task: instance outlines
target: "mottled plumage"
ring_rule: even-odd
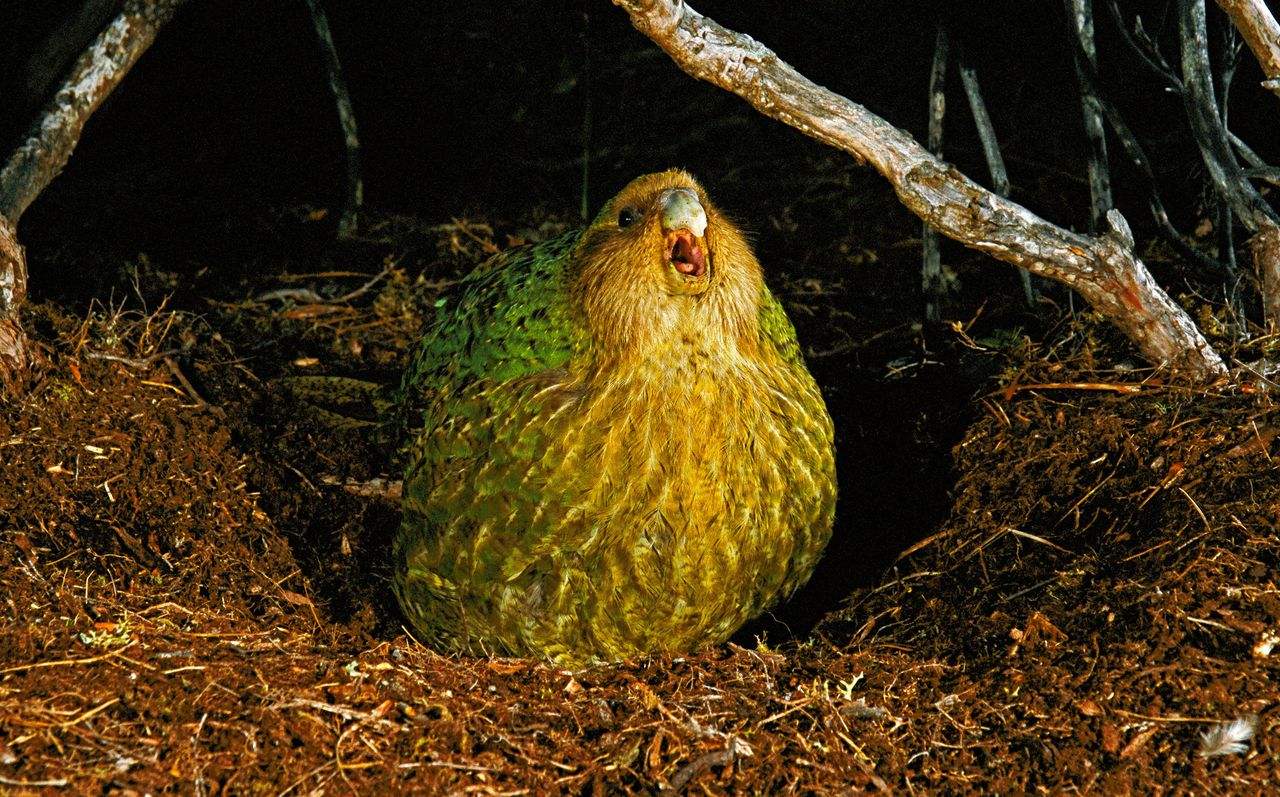
[[[807,581],[831,533],[836,492],[831,422],[819,391],[803,363],[790,322],[763,283],[761,269],[743,237],[683,171],[639,177],[608,203],[589,227],[537,245],[502,253],[475,270],[445,302],[405,373],[399,400],[411,431],[405,447],[404,518],[394,543],[396,595],[420,640],[443,649],[539,657],[576,665],[723,641],[744,622]]]

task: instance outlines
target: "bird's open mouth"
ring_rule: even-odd
[[[665,240],[666,256],[678,272],[695,278],[704,276],[707,271],[707,262],[705,252],[692,232],[686,228],[667,232]]]

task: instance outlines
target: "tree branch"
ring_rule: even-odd
[[[1096,74],[1097,58],[1092,0],[1067,0],[1066,8],[1072,33],[1079,43],[1073,50],[1075,68],[1080,88],[1084,128],[1089,146],[1088,173],[1091,192],[1091,231],[1103,230],[1106,213],[1113,207],[1102,107],[1093,83],[1083,73],[1086,68]],[[1081,63],[1081,59],[1087,59],[1087,65]]]
[[[347,193],[337,227],[338,236],[345,239],[354,236],[357,230],[358,214],[363,204],[363,183],[359,141],[354,111],[327,18],[318,0],[306,0],[322,51],[326,71],[334,98],[344,139],[347,171]]]
[[[1208,172],[1220,197],[1226,202],[1254,236],[1251,245],[1254,262],[1260,279],[1265,324],[1269,332],[1280,330],[1280,217],[1248,180],[1235,158],[1225,126],[1215,98],[1208,54],[1206,14],[1204,0],[1180,0],[1178,9],[1181,32],[1183,99],[1190,125]]]
[[[965,51],[961,49],[958,68],[988,168],[993,191],[1001,197],[1011,197],[1011,186],[997,135],[982,94],[976,70],[969,62]],[[1034,306],[1037,293],[1029,271],[1018,269],[1025,301],[1029,308]]]
[[[5,109],[21,115],[23,122],[47,99],[52,86],[82,49],[102,28],[117,11],[118,0],[85,0],[81,6],[66,17],[40,44],[19,70],[15,83],[17,108]]]
[[[633,25],[660,46],[687,73],[742,96],[759,111],[870,164],[890,181],[904,206],[948,236],[993,257],[1071,286],[1134,341],[1146,358],[1204,383],[1227,376],[1226,366],[1189,318],[1157,285],[1134,254],[1132,236],[1118,211],[1107,214],[1111,232],[1098,236],[1084,236],[1057,227],[1019,205],[982,188],[949,165],[933,157],[913,139],[863,107],[812,83],[751,37],[725,29],[682,3],[669,0],[612,0],[630,15]]]
[[[1207,33],[1204,0],[1178,0],[1181,29],[1183,100],[1192,131],[1214,185],[1249,230],[1255,234],[1270,226],[1274,226],[1280,218],[1245,177],[1236,160],[1214,96],[1213,80],[1209,63]]]
[[[26,297],[27,269],[25,254],[15,231],[22,214],[64,167],[79,140],[86,122],[155,38],[158,29],[169,20],[184,0],[125,0],[119,13],[79,56],[65,81],[29,130],[26,137],[0,172],[0,385],[10,394],[28,372],[31,360],[30,346],[19,321],[19,310]]]
[[[1090,94],[1115,136],[1122,150],[1133,166],[1146,181],[1149,207],[1162,237],[1187,261],[1214,275],[1220,274],[1225,268],[1220,263],[1191,246],[1183,235],[1173,226],[1163,202],[1150,160],[1119,110],[1107,97],[1094,65],[1079,37],[1071,34],[1068,39],[1073,48],[1075,67],[1082,91]],[[1182,96],[1183,84],[1172,73],[1157,69],[1169,81],[1170,87]],[[1123,21],[1117,17],[1118,23],[1123,28]],[[1158,52],[1152,49],[1151,53],[1158,57]]]
[[[1231,326],[1240,339],[1247,337],[1247,324],[1242,301],[1240,276],[1237,269],[1234,235],[1234,213],[1229,203],[1221,197],[1216,198],[1217,221],[1216,228],[1219,256],[1227,272],[1227,283],[1225,287],[1225,297],[1232,314]],[[1218,43],[1220,67],[1215,80],[1216,95],[1219,99],[1219,116],[1223,128],[1229,130],[1229,103],[1233,79],[1240,62],[1242,42],[1236,30],[1230,25],[1220,25]],[[1241,149],[1236,146],[1235,150],[1238,155]],[[1233,139],[1231,143],[1235,144],[1239,139]]]
[[[929,87],[929,115],[927,139],[928,151],[941,158],[943,151],[946,108],[945,85],[950,46],[950,41],[945,21],[939,21],[936,34],[934,55],[931,69]],[[922,226],[922,260],[921,285],[924,302],[924,317],[927,322],[936,323],[942,321],[942,305],[947,291],[941,264],[941,248],[939,234],[927,221]]]
[[[1216,0],[1217,4],[1229,15],[1235,27],[1239,30],[1261,67],[1266,77],[1263,85],[1280,96],[1280,26],[1265,4],[1259,0]]]
[[[153,41],[159,28],[170,19],[183,0],[126,0],[119,14],[77,59],[70,74],[44,109],[24,140],[0,172],[0,214],[15,224],[28,207],[66,164],[79,139],[85,123]]]

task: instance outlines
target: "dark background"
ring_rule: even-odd
[[[585,108],[591,102],[589,203],[593,208],[637,173],[678,165],[695,171],[743,215],[754,216],[759,201],[776,192],[782,205],[809,177],[798,164],[829,160],[837,170],[850,169],[849,160],[758,114],[735,97],[686,76],[631,26],[624,12],[604,0],[457,4],[331,0],[325,4],[353,98],[364,149],[368,203],[372,206],[434,217],[485,206],[508,212],[540,203],[579,206]],[[197,0],[188,4],[91,122],[58,191],[73,191],[66,183],[129,173],[157,190],[195,193],[230,184],[247,200],[337,202],[343,169],[338,128],[306,6],[301,0]],[[977,66],[1020,200],[1057,223],[1080,226],[1087,217],[1079,117],[1060,2],[807,2],[798,6],[710,0],[696,7],[725,26],[754,35],[808,76],[923,139],[926,89],[938,9],[947,8],[956,39]],[[1113,24],[1098,4],[1099,49],[1107,87],[1151,150],[1183,222],[1198,210],[1202,168],[1187,138],[1179,100],[1119,42]],[[0,141],[12,144],[37,111],[14,90],[13,78],[60,17],[78,4],[69,0],[10,0],[0,23],[0,116]],[[1252,58],[1246,50],[1232,99],[1233,127],[1255,147],[1274,148],[1274,119]],[[985,172],[953,64],[947,153],[965,171],[985,181]],[[1166,2],[1123,3],[1127,19],[1139,14],[1176,65],[1175,31]],[[1121,205],[1135,225],[1145,224],[1142,201],[1120,157],[1115,157]],[[1215,28],[1222,14],[1209,4]]]

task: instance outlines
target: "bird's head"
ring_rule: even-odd
[[[730,343],[755,339],[758,308],[763,284],[760,267],[741,232],[709,201],[702,186],[683,170],[673,170],[638,177],[608,202],[589,226],[575,252],[575,290],[595,336],[613,349],[637,349],[673,341],[673,337]]]

